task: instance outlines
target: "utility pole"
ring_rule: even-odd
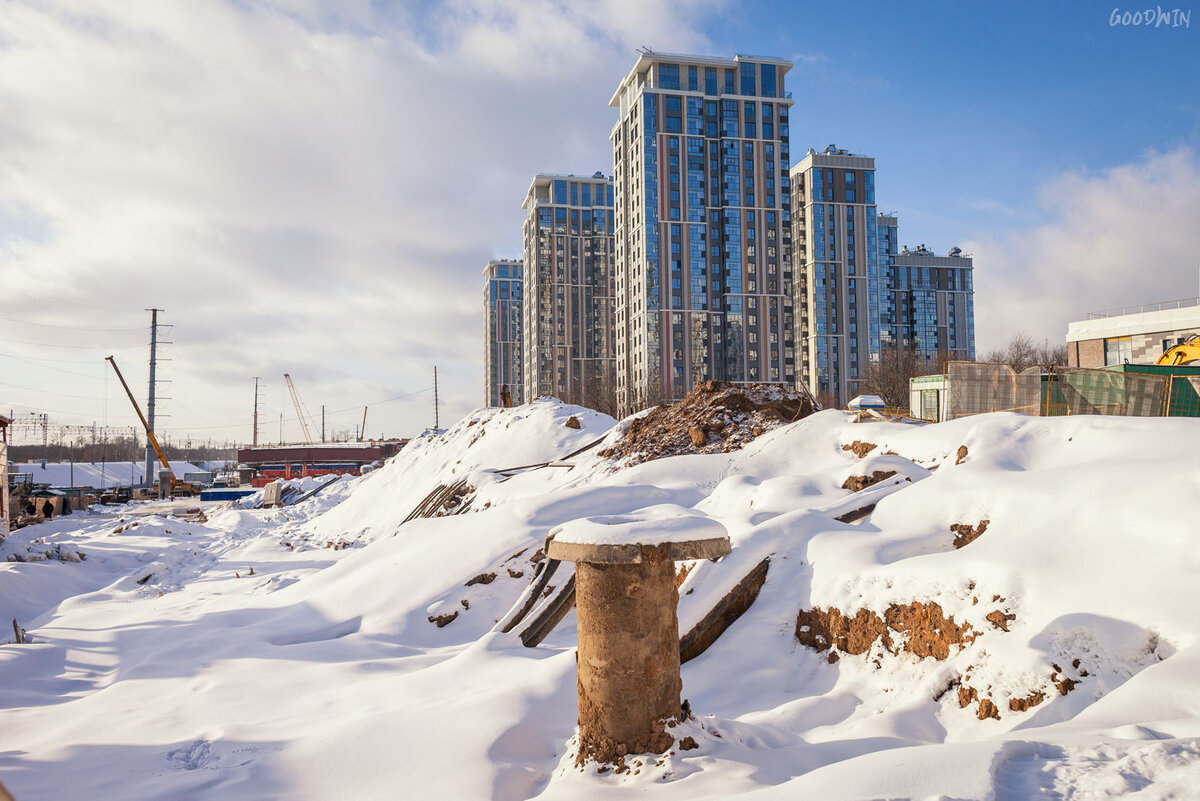
[[[42,468],[45,469],[48,455],[48,414],[42,413],[43,447]]]
[[[158,332],[157,314],[162,309],[152,308],[148,310],[152,313],[149,370],[149,391],[147,407],[147,417],[148,429],[153,432],[155,416],[156,379]],[[145,476],[147,487],[152,483],[152,463],[154,455],[152,448],[148,440],[145,455]]]
[[[325,406],[323,403],[321,408],[322,416],[322,428],[321,441],[323,445],[326,441],[326,425]]]
[[[434,387],[435,415],[435,425],[434,427],[435,431],[440,428],[439,421],[438,379],[437,374],[437,368],[435,365],[433,369]]]
[[[258,444],[259,431],[258,416],[259,392],[259,385],[260,377],[254,376],[255,384],[254,406],[253,417],[253,428],[252,447],[257,448]]]

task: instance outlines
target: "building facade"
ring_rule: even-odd
[[[614,156],[616,259],[616,387],[620,414],[679,398],[699,382],[709,379],[793,384],[795,377],[789,202],[789,110],[793,102],[784,85],[790,61],[738,55],[731,59],[673,55],[644,51],[609,101],[620,113],[611,134]]]
[[[974,325],[973,288],[973,260],[956,247],[944,256],[936,255],[922,244],[913,251],[906,248],[890,257],[885,282],[884,318],[880,329],[886,331],[885,347],[912,348],[922,368],[940,368],[939,362],[946,359],[974,361],[976,355]]]
[[[810,150],[791,170],[793,249],[796,277],[795,290],[799,359],[798,377],[818,396],[842,404],[854,397],[871,360],[878,358],[881,340],[881,294],[885,283],[881,275],[874,159],[830,146],[820,153]],[[893,216],[890,243],[894,248],[895,220]]]
[[[612,179],[599,172],[589,177],[539,173],[529,187],[523,206],[526,211],[524,230],[525,277],[524,382],[527,399],[546,395],[615,414],[615,385],[613,193]]]
[[[491,406],[503,406],[502,392],[506,390],[513,405],[524,403],[522,356],[523,336],[523,261],[515,259],[490,260],[483,271],[485,278],[484,300],[485,334],[485,404]]]
[[[1069,323],[1067,335],[1068,365],[1072,367],[1093,368],[1124,364],[1142,365],[1153,364],[1162,353],[1193,335],[1200,335],[1200,298],[1088,313],[1088,319]]]

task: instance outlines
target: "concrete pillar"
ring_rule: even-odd
[[[674,562],[683,559],[714,558],[730,552],[729,540],[720,524],[707,518],[692,518],[704,521],[704,534],[719,528],[723,536],[647,544],[633,543],[571,542],[569,530],[558,533],[549,546],[549,558],[576,562],[576,604],[578,624],[577,678],[580,737],[579,760],[611,761],[630,753],[663,753],[675,743],[664,722],[679,717],[681,698],[680,661]],[[656,532],[647,525],[647,540]]]

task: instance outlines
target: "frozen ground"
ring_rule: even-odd
[[[632,466],[596,455],[620,435],[611,418],[542,400],[516,409],[477,411],[443,434],[416,440],[385,467],[281,510],[211,509],[204,523],[167,515],[77,515],[17,531],[0,546],[0,560],[0,620],[17,619],[31,641],[0,646],[0,778],[18,800],[81,798],[660,798],[1183,799],[1200,793],[1200,424],[1193,420],[989,415],[933,426],[855,424],[843,413],[826,411],[760,436],[739,452],[669,457]],[[694,566],[681,587],[680,626],[685,632],[762,559],[769,559],[768,576],[753,606],[706,652],[683,667],[684,694],[697,716],[677,731],[695,738],[700,748],[630,762],[624,773],[575,766],[574,613],[536,649],[495,630],[531,577],[537,552],[549,530],[582,518],[671,519],[670,510],[718,522],[732,537],[731,555]],[[461,514],[402,522],[434,489],[462,480]],[[841,487],[848,476],[896,473],[856,494]],[[872,514],[846,524],[834,518],[874,500]],[[856,632],[836,632],[838,618],[860,621]],[[606,435],[605,442],[571,459],[562,458]]]

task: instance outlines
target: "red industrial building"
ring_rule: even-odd
[[[295,445],[238,449],[238,464],[253,468],[256,472],[252,479],[252,486],[261,487],[273,480],[325,475],[359,475],[363,466],[395,455],[410,440],[400,439],[363,443]]]

